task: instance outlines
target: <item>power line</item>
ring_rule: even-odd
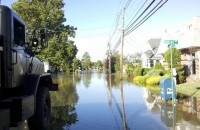
[[[127,27],[125,31],[126,31],[125,34],[126,36],[127,34],[127,33],[132,26],[141,18],[139,17],[142,17],[144,13],[148,10],[155,1],[156,0],[152,0],[151,2],[143,11],[134,21],[135,22],[132,22],[130,26]],[[142,5],[142,7],[143,7],[143,6]]]
[[[147,2],[147,0],[142,4],[142,5],[135,15],[134,16],[127,26],[129,27],[126,27],[126,30],[132,26],[130,25],[135,18],[144,6]]]
[[[116,51],[120,44],[120,40],[119,38],[118,42],[117,42],[112,50],[112,54],[113,53]]]
[[[157,1],[155,0],[151,0],[147,6],[146,5],[148,1],[149,0],[145,0],[141,6],[137,11],[133,18],[130,21],[126,28],[122,30],[123,32],[123,36],[120,37],[126,36],[132,32],[140,26],[147,20],[156,12],[169,0],[161,0],[155,4],[153,4]],[[123,12],[122,9],[117,16],[117,18],[116,23],[117,21],[116,27],[110,39],[110,43],[111,41],[111,40],[114,36],[116,34],[117,28],[119,24],[119,20],[121,15],[122,15],[122,13],[124,18],[124,13],[125,11],[129,6],[132,0],[127,0],[129,1],[124,2]],[[120,38],[118,39],[112,50],[112,53],[116,51],[120,44]],[[124,23],[123,21],[122,25]],[[110,45],[111,47],[111,42]]]
[[[126,10],[130,4],[132,0],[128,0],[125,6],[124,5],[124,10]]]
[[[165,3],[169,0],[167,0],[162,3],[163,0],[162,0],[156,4],[153,8],[154,9],[151,9],[138,23],[137,20],[143,15],[141,15],[134,21],[135,22],[131,24],[132,27],[130,29],[130,25],[129,28],[128,29],[130,30],[126,30],[125,35],[125,36],[129,34],[139,27],[140,26],[147,20],[156,12],[165,4],[167,4]],[[150,5],[154,4],[152,2],[154,1],[152,1]],[[134,27],[133,25],[137,22],[137,23]],[[144,14],[143,12],[142,14]]]
[[[112,35],[111,34],[111,39],[113,38],[116,33],[119,23],[119,20],[122,13],[127,9],[130,4],[132,0],[128,0],[125,4],[125,0],[123,6],[124,6],[122,10],[121,8],[121,12],[120,10],[117,16],[116,23],[116,27]],[[120,43],[120,40],[118,40],[113,49],[113,52],[116,51],[116,50],[118,47]],[[121,3],[121,2],[120,1],[120,3]],[[110,40],[110,41],[111,41],[112,40]]]

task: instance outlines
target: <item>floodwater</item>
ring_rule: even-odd
[[[189,97],[184,97],[178,100],[178,102],[175,106],[168,103],[163,102],[160,97],[159,88],[148,89],[148,88],[136,86],[131,82],[125,80],[121,83],[119,78],[115,75],[109,75],[101,73],[96,72],[94,73],[83,73],[79,75],[64,75],[58,76],[59,90],[58,92],[51,92],[52,103],[51,124],[51,130],[166,130],[170,129],[175,130],[196,130],[200,129],[200,99],[196,98]]]

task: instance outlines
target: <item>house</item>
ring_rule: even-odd
[[[162,59],[162,55],[156,54],[161,41],[161,39],[149,39],[146,44],[147,44],[146,46],[147,48],[145,52],[144,51],[141,57],[142,61],[142,68],[150,68],[154,67],[155,63],[161,62],[159,61]]]
[[[162,38],[161,43],[158,49],[157,54],[162,54],[167,51],[168,46],[165,42],[165,40],[178,40],[178,44],[175,45],[175,46],[181,53],[181,64],[182,64],[184,68],[185,76],[191,76],[200,78],[200,36],[200,16],[198,17],[196,17],[180,26],[171,30],[166,31]]]

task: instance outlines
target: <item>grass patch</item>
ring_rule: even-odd
[[[179,93],[190,96],[199,97],[200,97],[200,83],[185,83],[183,84],[177,85],[176,89],[178,93]]]

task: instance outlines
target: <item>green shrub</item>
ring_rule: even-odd
[[[144,85],[146,84],[146,80],[150,77],[148,76],[138,76],[133,79],[133,80],[135,84]]]
[[[134,77],[141,76],[142,76],[142,68],[135,68],[133,72]]]
[[[154,67],[154,69],[165,69],[162,65],[161,63],[156,63]]]
[[[132,78],[133,74],[134,68],[130,68],[130,67],[126,69],[126,74],[127,76],[131,76]]]
[[[156,76],[149,77],[146,81],[147,86],[148,85],[153,85],[151,86],[158,85],[159,85],[160,80],[162,77],[158,75]]]
[[[175,48],[172,48],[172,50],[173,54],[172,52],[173,60],[173,67],[176,68],[177,76],[176,75],[177,84],[183,83],[186,82],[186,77],[184,75],[184,70],[181,64],[181,52]],[[169,49],[164,53],[164,57],[167,63],[168,63],[168,67],[171,68],[171,66],[170,61],[171,63],[170,49]]]
[[[166,78],[170,78],[170,73],[166,73],[163,77],[164,78],[165,77]]]
[[[186,81],[186,77],[184,75],[184,71],[182,66],[181,65],[177,65],[176,69],[177,73],[176,80],[177,80],[177,84],[185,83]]]
[[[142,75],[143,76],[147,74],[147,73],[153,69],[154,68],[142,68],[142,73],[141,71]]]
[[[139,76],[143,76],[146,75],[150,70],[151,72],[152,68],[135,68],[133,71],[134,78],[135,77]]]
[[[154,69],[150,71],[145,75],[148,76],[159,76],[157,75],[162,76],[164,75],[164,72],[160,69]]]

